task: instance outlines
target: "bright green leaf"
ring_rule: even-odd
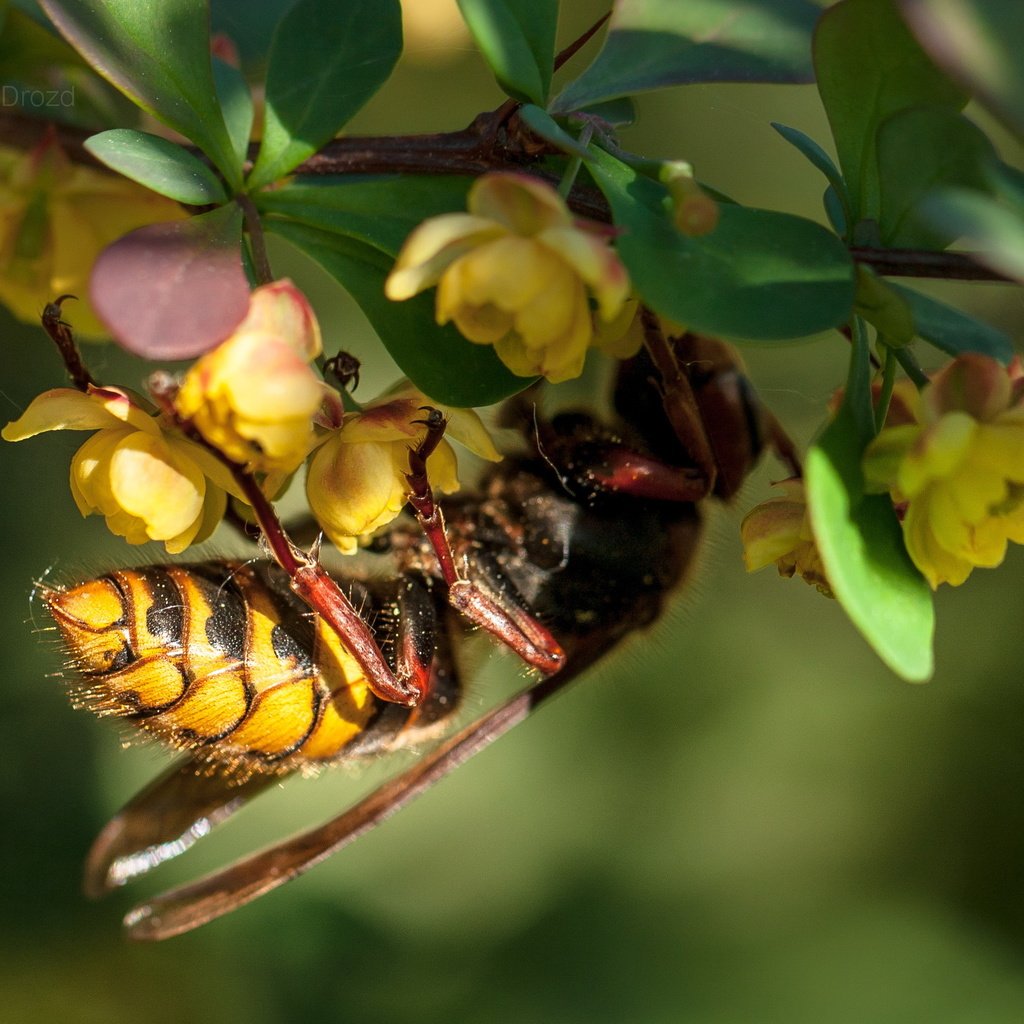
[[[848,251],[836,237],[814,222],[786,214],[721,204],[719,223],[712,233],[698,237],[684,236],[673,227],[666,189],[593,146],[593,160],[588,166],[609,202],[616,225],[623,229],[616,244],[638,292],[656,311],[695,330],[748,340],[778,340],[808,335],[847,321],[850,315],[854,296],[853,266]]]
[[[223,203],[227,198],[222,183],[208,166],[182,147],[163,138],[130,129],[114,129],[93,136],[85,142],[84,148],[105,165],[154,191],[183,203],[198,205]]]
[[[473,179],[456,176],[431,176],[393,175],[374,178],[329,178],[292,182],[281,188],[256,195],[256,201],[261,211],[272,214],[282,214],[309,226],[348,236],[372,246],[394,258],[411,230],[424,219],[442,213],[465,210],[467,193]]]
[[[576,139],[561,127],[546,111],[532,104],[527,104],[520,108],[519,117],[536,135],[567,153],[588,161],[590,155],[588,150]]]
[[[492,347],[471,344],[450,325],[441,328],[434,320],[434,295],[423,294],[402,302],[389,301],[383,294],[384,280],[394,264],[391,258],[377,249],[347,237],[273,217],[265,226],[310,256],[349,291],[401,369],[426,394],[439,403],[465,407],[491,404],[523,389],[530,380],[512,375],[497,358]]]
[[[555,99],[552,110],[562,114],[613,98],[668,86],[701,82],[811,82],[810,37],[820,9],[808,0],[749,0],[741,5],[732,0],[621,0],[615,5],[606,42],[594,62]]]
[[[889,0],[843,0],[823,13],[814,36],[814,58],[819,90],[830,123],[855,220],[880,220],[880,192],[877,167],[876,134],[881,122],[899,110],[918,105],[940,105],[958,111],[967,99],[964,92],[950,82],[933,64],[917,44]]]
[[[900,111],[880,123],[877,136],[878,170],[881,194],[879,224],[880,237],[884,246],[894,248],[943,249],[955,239],[956,235],[937,230],[919,217],[917,210],[923,197],[937,187],[958,185],[984,189],[987,183],[986,165],[997,156],[991,142],[979,128],[961,114],[944,107],[915,107]]]
[[[260,188],[287,174],[329,141],[374,94],[389,76],[402,50],[401,9],[397,0],[299,0],[284,17],[275,32],[270,52],[266,86],[266,122],[258,158],[247,182],[250,189]]]
[[[254,106],[252,96],[248,86],[240,71],[221,60],[213,58],[213,71],[216,91],[235,156],[241,167],[248,158],[248,146],[252,130],[254,114]]]
[[[235,156],[216,98],[211,67],[208,8],[204,0],[162,0],[158,3],[142,3],[132,0],[40,0],[40,4],[65,38],[102,75],[148,113],[191,140],[209,155],[233,188],[241,184],[241,166]]]
[[[976,97],[1020,137],[1024,139],[1024,64],[1021,60],[1021,46],[1024,39],[1024,5],[1018,0],[897,0],[904,16],[920,43],[952,77],[968,86]]]
[[[865,494],[861,463],[863,452],[874,433],[867,345],[863,330],[856,332],[849,377],[839,412],[807,455],[806,476],[808,502],[815,540],[834,594],[867,641],[892,670],[909,681],[923,681],[931,677],[934,615],[929,587],[907,556],[899,523],[888,495]]]
[[[888,286],[900,295],[907,303],[913,316],[916,334],[948,354],[956,356],[964,352],[974,352],[989,356],[1004,364],[1008,363],[1014,354],[1014,348],[1008,336],[995,328],[937,300],[890,281]]]
[[[521,100],[542,105],[546,102],[552,74],[558,13],[558,0],[458,0],[458,4],[469,29],[498,82],[509,95]]]

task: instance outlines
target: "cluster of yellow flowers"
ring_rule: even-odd
[[[1004,560],[1009,542],[1024,543],[1024,375],[1018,358],[1008,368],[983,355],[964,354],[945,366],[920,393],[906,382],[898,389],[883,428],[864,453],[863,468],[867,491],[889,494],[901,518],[905,544],[910,557],[933,589],[944,583],[960,586],[975,568],[998,566]],[[799,481],[785,481],[786,495],[764,502],[749,513],[741,526],[746,564],[750,571],[775,563],[783,575],[797,574],[826,591],[829,585],[814,541],[803,486]]]
[[[500,457],[475,411],[442,407],[406,382],[358,411],[346,413],[342,398],[310,365],[323,352],[319,327],[308,301],[289,281],[277,281],[254,290],[247,314],[228,339],[197,360],[185,374],[169,408],[157,409],[146,398],[119,387],[57,388],[40,395],[1,435],[13,442],[47,431],[67,429],[92,432],[71,460],[72,496],[83,515],[103,514],[111,531],[134,544],[160,540],[172,554],[209,537],[225,514],[228,496],[245,501],[231,466],[255,474],[265,495],[276,498],[305,462],[307,502],[330,540],[342,551],[355,551],[358,539],[389,523],[406,504],[409,451],[423,435],[422,406],[433,405],[446,415],[446,435],[488,461]],[[578,375],[592,344],[623,355],[638,345],[628,278],[603,229],[575,221],[553,188],[521,175],[495,174],[482,177],[470,191],[469,212],[433,218],[412,232],[387,283],[387,295],[400,300],[438,283],[438,321],[453,321],[471,342],[492,345],[515,373],[561,380]],[[103,246],[135,226],[182,215],[176,205],[116,177],[73,166],[50,136],[30,154],[0,153],[0,299],[27,320],[58,294],[86,290],[87,274]],[[431,454],[427,466],[434,488],[446,494],[459,488],[456,454],[445,439]],[[88,334],[103,333],[88,308],[74,323]]]
[[[278,281],[254,290],[247,315],[231,335],[186,372],[170,409],[159,410],[139,395],[119,387],[58,388],[40,395],[1,435],[11,442],[61,428],[92,432],[72,459],[70,480],[73,497],[82,514],[102,514],[111,530],[132,543],[160,540],[172,554],[208,537],[225,515],[228,497],[245,500],[227,459],[257,478],[265,495],[276,497],[305,462],[307,502],[331,541],[342,551],[355,551],[357,539],[389,523],[406,504],[409,450],[423,434],[421,407],[438,406],[447,417],[447,435],[487,460],[500,458],[475,412],[441,407],[406,382],[357,411],[346,412],[342,398],[310,365],[323,352],[319,326],[307,300],[290,282]],[[490,345],[515,374],[562,381],[579,375],[591,346],[625,358],[640,345],[629,279],[604,227],[575,219],[553,187],[520,174],[487,174],[470,188],[467,212],[441,215],[422,223],[408,238],[385,285],[386,296],[400,301],[436,285],[437,322],[452,322],[470,342]],[[898,388],[886,425],[864,455],[866,487],[890,495],[902,519],[908,553],[932,586],[963,583],[974,567],[999,565],[1010,542],[1024,543],[1024,379],[1017,363],[1008,370],[983,356],[965,354],[939,373],[922,393]],[[0,149],[0,300],[27,320],[56,295],[85,289],[88,271],[103,246],[136,226],[182,215],[176,205],[121,179],[71,164],[50,134],[28,154]],[[816,546],[802,481],[784,481],[784,494],[757,507],[743,520],[742,533],[748,569],[775,563],[784,575],[799,575],[828,593],[828,580]],[[447,494],[459,488],[455,452],[445,440],[431,454],[428,469],[436,489]],[[103,332],[88,308],[75,322],[87,335]],[[692,199],[689,171],[682,167],[670,183]]]
[[[484,174],[470,188],[467,213],[446,214],[426,220],[409,237],[385,286],[386,296],[401,301],[437,284],[436,317],[439,324],[453,322],[470,342],[493,345],[500,359],[515,374],[558,382],[580,376],[588,349],[595,345],[620,358],[635,352],[640,340],[632,337],[622,346],[637,306],[629,303],[630,278],[600,225],[575,220],[558,193],[548,185],[520,174]]]
[[[233,334],[189,369],[176,396],[173,415],[155,410],[143,397],[120,388],[54,389],[35,398],[23,415],[1,431],[7,441],[23,440],[45,431],[68,429],[94,432],[72,458],[70,479],[73,496],[83,515],[103,514],[111,531],[134,544],[161,540],[172,554],[207,538],[223,518],[228,495],[245,500],[229,468],[211,448],[258,475],[266,493],[273,495],[312,453],[306,484],[310,505],[330,539],[343,551],[355,551],[356,539],[391,521],[405,505],[408,450],[422,432],[419,409],[431,400],[408,384],[358,411],[344,414],[341,396],[318,377],[309,363],[320,351],[320,332],[309,302],[289,281],[279,281],[253,291],[249,312]],[[499,457],[475,411],[441,409],[449,416],[448,434],[486,459]],[[428,459],[428,469],[437,488],[447,493],[458,489],[455,454],[444,441]],[[194,427],[206,445],[184,435],[180,422]]]

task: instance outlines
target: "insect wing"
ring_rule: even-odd
[[[255,773],[244,781],[213,771],[208,763],[187,758],[178,762],[129,801],[106,825],[92,846],[85,865],[84,888],[89,898],[98,898],[183,852],[263,790],[280,781],[280,776]]]
[[[541,703],[564,688],[580,671],[569,669],[534,684],[465,727],[409,768],[385,783],[337,817],[316,828],[298,834],[189,885],[176,888],[134,908],[125,918],[125,927],[132,939],[152,941],[164,939],[190,930],[242,906],[312,868],[391,816],[442,778],[526,718]]]

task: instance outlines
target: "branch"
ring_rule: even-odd
[[[560,175],[536,164],[542,157],[561,153],[555,147],[533,135],[518,117],[519,104],[510,100],[497,109],[480,115],[467,128],[451,132],[415,135],[346,137],[332,140],[293,172],[303,176],[395,174],[444,175],[478,175],[490,172],[530,169],[530,173],[558,187]],[[851,255],[881,275],[970,281],[1013,282],[1010,278],[976,261],[970,253],[851,247]],[[0,112],[0,137],[28,147],[38,141],[47,124],[23,115]],[[610,222],[611,214],[604,196],[592,186],[575,186],[566,200],[575,213],[596,221]],[[67,126],[57,126],[58,137],[71,159],[99,166],[81,145],[92,132]]]

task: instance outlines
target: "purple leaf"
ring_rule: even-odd
[[[148,225],[129,233],[105,249],[94,266],[90,283],[90,297],[96,311],[116,342],[129,351],[152,360],[173,360],[197,357],[225,339],[243,318],[248,309],[250,289],[241,261],[240,244],[242,213],[232,205],[185,220]]]

